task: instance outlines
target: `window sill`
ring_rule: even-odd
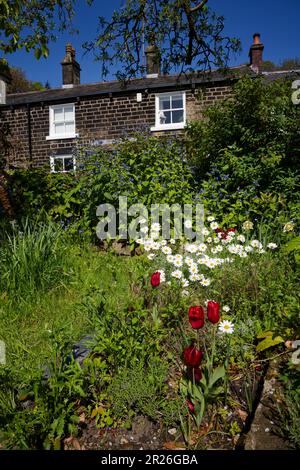
[[[184,123],[180,123],[178,124],[162,126],[154,126],[150,128],[150,131],[169,131],[183,129],[185,128],[185,124]]]
[[[78,135],[80,134],[68,134],[70,135],[63,134],[65,135],[60,135],[51,136],[53,135],[46,136],[46,140],[55,140],[70,139],[74,139],[80,136]]]

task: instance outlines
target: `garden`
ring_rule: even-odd
[[[15,214],[14,221],[1,214],[0,241],[0,336],[2,351],[0,370],[0,448],[5,449],[109,449],[228,450],[249,448],[248,437],[268,381],[273,379],[275,386],[268,394],[268,415],[263,423],[263,434],[274,437],[279,448],[298,449],[300,445],[300,367],[297,351],[299,347],[300,201],[299,194],[300,120],[299,107],[291,102],[291,81],[267,82],[260,78],[245,77],[235,85],[231,97],[207,109],[203,120],[191,123],[179,138],[155,138],[145,134],[124,140],[111,150],[82,148],[76,157],[76,173],[52,174],[43,168],[10,170],[7,189]],[[162,238],[162,222],[140,219],[141,235],[139,239],[99,240],[95,232],[99,221],[95,211],[100,204],[107,203],[117,207],[120,196],[127,196],[128,206],[139,203],[150,209],[152,204],[203,204],[204,218],[200,241],[174,237]],[[195,217],[182,219],[185,229],[197,229]]]

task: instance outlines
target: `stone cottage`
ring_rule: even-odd
[[[0,106],[2,123],[9,125],[11,146],[8,162],[9,167],[21,166],[26,167],[48,165],[50,171],[70,171],[76,168],[76,152],[78,148],[105,145],[111,145],[117,140],[125,136],[129,137],[142,130],[158,135],[169,133],[180,133],[187,123],[200,118],[205,107],[216,100],[224,98],[230,94],[232,84],[246,73],[255,76],[261,72],[263,47],[259,34],[255,34],[253,44],[250,49],[250,64],[232,68],[224,72],[216,71],[209,73],[190,76],[161,75],[159,66],[155,61],[156,53],[151,46],[146,50],[147,75],[143,78],[130,80],[125,84],[118,81],[112,81],[89,84],[80,84],[80,68],[75,56],[75,51],[69,43],[66,47],[66,54],[61,63],[62,71],[62,88],[49,90],[6,95],[7,76],[0,76]]]

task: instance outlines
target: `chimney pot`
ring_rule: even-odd
[[[75,59],[75,50],[69,42],[66,46],[66,54],[62,62],[61,61],[62,68],[63,84],[63,88],[69,88],[80,84],[80,73],[81,69],[78,63]]]
[[[261,44],[260,37],[260,33],[255,33],[253,36],[253,44]]]

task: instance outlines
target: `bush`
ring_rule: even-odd
[[[141,203],[150,208],[151,204],[160,203],[175,203],[184,204],[192,201],[193,192],[192,175],[187,163],[183,145],[177,140],[168,140],[160,138],[137,136],[136,140],[125,140],[112,150],[102,149],[84,149],[77,156],[77,172],[73,174],[49,174],[49,169],[15,170],[11,176],[11,190],[14,201],[19,208],[19,216],[34,214],[42,209],[59,222],[74,235],[84,234],[90,237],[95,234],[95,228],[98,222],[96,215],[96,210],[99,205],[105,203],[110,203],[118,207],[118,196],[128,196],[128,207],[135,203]]]
[[[199,199],[226,223],[236,223],[243,218],[265,220],[274,227],[274,220],[279,216],[279,221],[283,223],[291,217],[299,221],[299,210],[300,202],[298,189],[300,181],[299,165],[300,151],[300,136],[299,132],[300,116],[299,108],[291,102],[291,81],[266,82],[263,78],[252,79],[246,76],[235,85],[232,97],[207,109],[204,121],[194,123],[187,129],[187,148],[190,161],[193,166],[199,185]]]

